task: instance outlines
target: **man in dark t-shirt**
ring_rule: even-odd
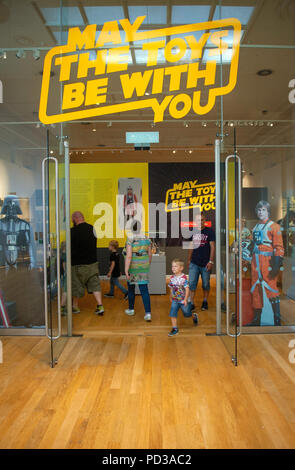
[[[71,229],[71,247],[72,269],[72,284],[73,306],[73,313],[79,313],[78,299],[84,296],[86,288],[88,292],[93,294],[97,302],[97,306],[95,313],[99,315],[103,315],[104,309],[102,304],[102,300],[97,257],[97,242],[93,226],[85,222],[84,216],[81,212],[77,211],[72,214],[72,221],[74,226]]]
[[[188,260],[189,270],[189,282],[191,301],[194,305],[194,298],[200,274],[202,278],[203,297],[202,310],[208,310],[208,296],[210,289],[210,274],[214,263],[215,245],[215,236],[214,231],[210,228],[205,226],[205,217],[202,213],[200,219],[199,215],[196,220],[197,226],[192,238],[192,249],[189,250]]]

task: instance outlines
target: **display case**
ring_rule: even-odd
[[[161,256],[165,256],[166,254],[166,238],[162,237],[161,238],[161,233],[157,232],[149,232],[145,235],[151,240],[152,244],[152,251],[153,255]]]

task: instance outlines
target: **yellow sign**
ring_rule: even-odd
[[[207,114],[214,106],[216,97],[230,93],[235,86],[237,78],[241,25],[239,21],[234,18],[187,25],[168,27],[163,29],[138,31],[146,17],[140,16],[131,24],[128,19],[106,22],[98,35],[95,24],[86,26],[82,33],[78,27],[69,28],[67,45],[54,47],[45,56],[39,113],[40,122],[49,124],[106,115],[147,108],[152,108],[155,122],[163,121],[166,110],[172,118],[179,119],[184,117],[192,110],[198,115]],[[228,81],[223,87],[218,82],[217,63],[221,61],[225,52],[230,54]],[[129,64],[133,64],[132,55],[138,51],[144,59],[144,71],[135,71],[128,73]],[[54,111],[54,98],[56,94],[56,78],[51,79],[52,75],[58,76],[58,80],[63,89],[61,108]],[[121,95],[117,104],[111,104],[111,95],[116,88]],[[202,101],[201,105],[201,81],[207,93],[202,92]],[[119,25],[126,35],[123,43]],[[159,66],[162,61],[171,65],[163,67]],[[130,44],[136,48],[131,49]]]
[[[202,184],[197,185],[197,180],[192,181],[187,181],[183,183],[175,183],[172,189],[169,189],[166,193],[166,197],[165,206],[166,212],[170,212],[179,210],[188,209],[195,207],[199,207],[201,212],[204,211],[215,210],[215,182]]]

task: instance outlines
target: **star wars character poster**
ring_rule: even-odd
[[[242,244],[242,255],[245,267],[251,267],[251,298],[253,314],[253,320],[246,326],[281,326],[280,301],[280,292],[278,283],[281,265],[283,264],[284,250],[281,226],[272,220],[271,215],[271,207],[268,201],[260,200],[256,205],[255,210],[257,221],[248,237],[243,239]]]
[[[125,230],[130,230],[134,224],[139,223],[142,225],[142,221],[144,220],[142,212],[142,182],[141,178],[120,178],[118,181],[118,193],[119,225],[120,229]]]

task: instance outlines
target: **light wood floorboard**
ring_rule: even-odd
[[[105,449],[168,448],[295,448],[295,365],[288,361],[290,341],[295,335],[243,335],[239,340],[239,366],[234,368],[223,337],[205,336],[206,331],[213,331],[214,308],[200,314],[200,326],[193,327],[190,319],[180,318],[180,336],[168,339],[170,324],[168,316],[169,306],[167,296],[152,298],[153,322],[147,325],[143,319],[143,309],[140,299],[136,300],[136,314],[134,318],[123,314],[126,303],[120,298],[104,300],[106,312],[102,318],[93,314],[95,302],[89,296],[81,302],[82,313],[74,317],[74,331],[85,336],[69,338],[54,370],[49,367],[49,347],[47,338],[33,337],[2,337],[4,361],[0,366],[0,449],[63,448],[100,448]],[[198,295],[197,307],[202,301]],[[214,304],[213,296],[209,305]]]

